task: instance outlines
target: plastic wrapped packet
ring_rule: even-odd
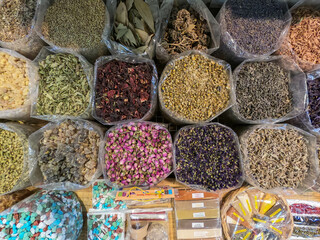
[[[31,100],[35,91],[35,79],[34,72],[35,67],[32,62],[32,61],[28,59],[14,51],[7,49],[0,48],[0,52],[22,60],[26,62],[26,74],[29,81],[29,85],[28,83],[29,88],[28,93],[24,102],[20,107],[13,109],[1,110],[0,113],[0,119],[19,120],[27,120],[30,118],[31,104]],[[0,89],[0,90],[5,92],[9,90],[10,90],[10,86],[7,86],[3,85],[4,89]],[[14,62],[9,62],[13,65],[17,64],[13,61]],[[17,68],[21,68],[21,66],[17,65],[16,66]],[[3,69],[5,73],[5,71],[7,70]],[[23,86],[23,83],[20,84]]]
[[[171,136],[168,130],[160,124],[149,122],[141,121],[116,125],[108,130],[105,135],[104,141],[101,143],[99,155],[101,165],[104,177],[108,185],[115,188],[126,187],[150,187],[155,185],[166,178],[172,173],[173,169],[172,141]]]
[[[67,120],[50,123],[29,136],[29,172],[32,185],[41,188],[49,190],[67,190],[71,191],[89,187],[101,174],[101,170],[98,161],[99,147],[104,134],[102,128],[95,123],[84,120]]]
[[[20,190],[13,193],[0,196],[0,213],[9,208],[15,204],[19,202],[27,197],[29,197],[33,192],[26,189],[22,189],[24,190]]]
[[[16,51],[25,56],[31,59],[33,59],[44,45],[44,43],[37,34],[35,30],[35,27],[37,19],[36,17],[39,11],[39,6],[36,0],[34,0],[35,4],[36,4],[34,16],[31,23],[30,24],[30,28],[27,35],[19,39],[16,39],[12,41],[1,41],[0,39],[0,46],[6,48]],[[0,1],[0,8],[5,6],[1,5],[3,4],[11,4],[9,3],[13,1],[7,0],[4,0]],[[22,10],[20,14],[24,14],[26,13]]]
[[[188,5],[198,13],[202,17],[206,20],[210,31],[211,40],[210,41],[210,47],[204,51],[208,54],[212,54],[215,50],[219,48],[220,40],[220,28],[219,24],[213,16],[208,8],[203,1],[199,0],[180,0],[176,1],[170,0],[163,0],[160,10],[160,17],[161,27],[158,41],[156,47],[156,55],[159,60],[163,62],[167,62],[172,58],[165,49],[162,45],[162,40],[166,31],[169,20],[172,13],[172,8],[176,5],[178,5],[178,8],[185,5],[188,6]]]
[[[83,223],[82,207],[75,193],[71,192],[57,191],[39,191],[8,209],[0,214],[0,239],[35,239],[74,240],[78,239],[82,229]]]
[[[1,182],[0,196],[6,194],[14,192],[28,187],[31,185],[29,177],[28,160],[29,162],[28,149],[28,136],[34,131],[33,127],[16,123],[0,123],[0,130],[7,132],[6,139],[1,139],[1,146],[5,149],[1,149],[1,156],[3,162],[0,165],[2,173],[0,178]],[[20,142],[15,142],[7,133],[15,133],[15,140]],[[11,153],[13,157],[8,157]]]
[[[313,186],[319,173],[319,163],[316,152],[316,138],[311,134],[293,126],[288,124],[262,124],[243,128],[239,136],[242,157],[245,176],[248,183],[256,187],[260,190],[276,194],[280,192],[283,194],[292,194],[292,191],[299,193],[304,192]],[[271,155],[262,155],[267,151]],[[264,162],[262,165],[260,161]]]
[[[94,76],[93,99],[93,104],[92,115],[99,123],[106,125],[115,125],[140,120],[144,121],[149,120],[153,117],[157,106],[157,88],[158,76],[157,69],[153,60],[151,60],[137,56],[123,55],[111,56],[98,58],[95,64]],[[121,111],[127,110],[127,112],[134,112],[144,111],[144,113],[140,112],[141,118],[132,116],[119,116],[117,121],[110,121],[104,118],[101,114],[97,112],[97,109],[104,107],[108,110],[108,103],[111,103],[108,97],[112,98],[115,94],[111,94],[113,92],[120,96],[117,105],[109,106],[110,113],[106,115],[111,116],[117,114],[116,108],[119,108],[119,114],[125,113]],[[118,85],[112,81],[112,76],[106,74],[104,78],[98,79],[104,70],[103,68],[115,61],[121,65],[123,62],[129,64],[127,74],[126,73],[126,67],[118,67],[119,74],[124,77],[119,79]],[[153,73],[139,72],[134,70],[134,67],[138,66],[142,66],[142,64],[146,64]],[[116,69],[112,69],[116,66],[112,66],[109,71],[115,73]],[[149,83],[150,86],[147,92],[145,88]],[[108,88],[106,95],[102,90]],[[100,101],[105,98],[109,101]],[[125,80],[125,82],[120,82],[120,80]],[[141,91],[137,88],[141,86]],[[136,96],[131,94],[135,92]],[[128,87],[124,88],[125,84]],[[97,91],[101,92],[98,95]],[[142,92],[143,89],[146,92]],[[101,85],[104,86],[102,89]],[[107,96],[102,96],[103,94]]]
[[[232,79],[231,66],[227,62],[210,56],[200,51],[191,50],[183,53],[176,56],[170,61],[167,64],[161,75],[159,82],[158,91],[161,112],[171,121],[178,124],[196,124],[210,122],[231,107],[235,102],[235,95],[233,87]],[[210,86],[211,89],[217,89],[215,93],[215,97],[219,103],[216,103],[214,110],[210,104],[207,108],[197,109],[202,112],[209,112],[207,119],[188,119],[180,114],[174,112],[167,108],[164,99],[164,91],[163,86],[172,72],[176,75],[185,73],[186,69],[176,69],[176,65],[182,61],[189,58],[188,63],[191,66],[197,66],[196,70],[198,71],[205,72],[205,66],[195,65],[196,61],[204,61],[204,59],[212,64],[213,71],[210,71],[207,77],[210,78],[214,71],[216,79],[211,79],[213,83],[215,81],[226,81],[213,84],[215,85],[214,87]],[[208,87],[204,88],[203,84],[209,84],[206,82],[200,85],[196,88],[192,88],[198,91],[198,89],[207,90]],[[180,101],[179,109],[186,108],[185,106],[181,106],[181,101]],[[185,90],[180,90],[181,94],[185,95]],[[190,106],[190,99],[187,104]],[[177,92],[177,88],[175,90],[171,92]],[[187,77],[189,75],[181,75]],[[179,70],[180,73],[175,73]],[[191,78],[194,78],[193,74]]]
[[[37,21],[35,27],[35,29],[40,38],[49,45],[55,50],[59,50],[65,52],[76,53],[80,54],[90,61],[90,62],[94,62],[98,57],[106,54],[107,52],[107,48],[103,42],[102,40],[102,36],[101,35],[101,39],[100,43],[95,46],[88,47],[86,48],[80,47],[74,48],[62,46],[58,46],[53,43],[53,41],[46,37],[45,36],[42,29],[46,14],[48,8],[52,6],[57,0],[40,0],[38,4],[39,5],[38,9],[37,16],[36,15]],[[107,30],[107,26],[105,25],[103,32],[103,36]],[[107,23],[107,14],[106,12],[105,19],[105,24]],[[106,11],[107,13],[107,8]],[[67,33],[62,33],[65,34]],[[89,35],[88,38],[89,40]]]
[[[240,154],[240,147],[238,138],[235,132],[230,128],[218,123],[206,123],[208,124],[191,125],[181,128],[177,133],[174,140],[174,162],[175,176],[177,181],[191,188],[201,190],[220,193],[238,188],[241,186],[244,180],[242,162]],[[228,168],[219,168],[220,166],[224,166],[228,164]]]
[[[237,89],[238,77],[241,71],[246,64],[263,62],[264,63],[274,63],[281,67],[283,70],[289,74],[289,80],[288,84],[289,88],[289,92],[291,96],[291,104],[292,102],[291,110],[281,117],[279,118],[272,118],[258,119],[254,120],[248,119],[240,113],[238,101],[235,105],[233,105],[228,113],[228,117],[235,121],[239,123],[246,124],[257,124],[272,123],[283,122],[292,118],[296,117],[305,111],[307,103],[307,87],[305,78],[305,74],[301,70],[294,62],[289,59],[285,57],[281,57],[271,56],[272,57],[259,58],[247,60],[242,63],[234,70],[233,75],[233,82],[237,100]],[[248,95],[248,101],[252,101],[254,105],[254,101],[255,99]],[[256,89],[257,93],[260,90]],[[284,104],[280,102],[279,105]],[[279,89],[280,92],[283,89]],[[248,105],[248,102],[245,104]],[[276,95],[276,93],[272,93]],[[255,104],[259,104],[258,102]]]
[[[31,110],[31,117],[40,119],[48,121],[57,121],[62,120],[67,118],[72,119],[89,119],[91,112],[92,96],[93,74],[93,67],[85,58],[78,54],[67,51],[61,51],[56,49],[52,47],[44,47],[36,58],[33,62],[36,66],[34,74],[37,80],[36,85],[36,89],[33,96]],[[77,116],[73,116],[60,114],[50,115],[44,115],[37,113],[37,109],[39,94],[50,94],[46,92],[41,93],[39,87],[40,89],[40,81],[45,81],[40,78],[39,73],[39,65],[43,60],[44,62],[49,55],[55,55],[58,54],[71,54],[77,58],[81,64],[87,79],[89,89],[87,95],[89,95],[89,101],[87,106],[83,113]],[[50,74],[52,76],[51,81],[54,81],[57,76],[54,73]],[[87,87],[82,85],[81,88],[82,90]],[[61,100],[60,102],[56,102],[57,105],[62,104]],[[56,89],[56,91],[63,91],[63,89]],[[61,66],[57,66],[57,69],[64,66],[59,65]],[[65,100],[63,104],[68,104]],[[77,95],[81,95],[80,91]],[[65,80],[68,81],[67,77]],[[55,110],[57,110],[58,106],[57,107]]]

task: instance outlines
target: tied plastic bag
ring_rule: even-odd
[[[100,57],[95,64],[93,95],[93,106],[92,115],[99,123],[106,125],[116,125],[134,121],[143,120],[141,121],[150,120],[153,116],[157,106],[157,88],[158,76],[157,69],[153,60],[151,60],[137,56],[121,55],[116,55],[114,56]],[[117,85],[112,83],[112,79],[108,77],[108,73],[100,79],[100,76],[103,71],[103,66],[114,61],[123,62],[137,66],[141,64],[146,64],[153,70],[152,75],[152,79],[145,79],[146,73],[134,71],[134,66],[128,68],[128,74],[124,71],[118,74],[125,76],[123,78],[119,78]],[[142,118],[129,118],[133,116],[127,116],[126,120],[120,120],[110,122],[97,113],[97,109],[100,108],[111,111],[118,107],[121,108],[120,111],[126,109],[130,112],[133,112],[132,108],[137,112],[142,111],[138,108],[148,108]],[[114,101],[118,104],[113,106],[108,106],[109,98],[109,96],[101,96],[102,92],[98,96],[97,91],[101,92],[101,86],[108,88],[108,92],[116,92],[120,97]],[[146,98],[139,91],[138,87],[146,84],[141,82],[143,79],[144,83],[146,80],[150,80],[150,93],[144,102],[140,99]],[[148,101],[150,102],[149,106],[144,106]],[[100,98],[106,98],[108,101],[106,100],[101,101]],[[127,88],[123,88],[124,84],[129,86]],[[118,114],[115,112],[111,112],[108,114]],[[110,67],[109,71],[115,71]],[[121,80],[126,80],[126,83],[120,81]],[[133,94],[133,91],[136,94],[136,98]],[[120,71],[126,69],[117,69]],[[101,68],[101,72],[99,70]]]
[[[8,209],[0,214],[0,239],[34,239],[73,240],[77,240],[80,235],[82,229],[83,223],[82,207],[75,193],[71,192],[57,191],[39,191]]]
[[[306,83],[305,74],[301,70],[294,62],[289,59],[285,57],[280,57],[270,56],[272,57],[259,58],[247,60],[240,64],[233,72],[233,82],[236,95],[236,99],[238,99],[237,94],[237,87],[238,79],[240,74],[246,64],[262,62],[267,63],[274,63],[279,66],[287,73],[289,74],[289,80],[288,84],[289,88],[289,92],[291,96],[291,110],[281,117],[279,118],[270,118],[251,120],[253,119],[248,119],[240,113],[239,108],[238,100],[235,105],[233,105],[227,115],[233,121],[244,124],[255,124],[274,123],[283,122],[296,117],[305,111],[307,103],[307,87]],[[259,104],[259,102],[254,102],[254,98],[248,95],[248,101],[250,101],[250,104]],[[249,105],[249,102],[243,103],[247,106]],[[279,106],[284,103],[278,102]],[[277,91],[284,91],[282,88]],[[258,94],[259,89],[256,89]],[[270,93],[273,94],[278,95],[275,93]],[[262,74],[263,69],[261,69]],[[276,111],[276,105],[275,108]]]
[[[34,1],[36,5],[35,10],[34,16],[31,23],[30,24],[30,28],[28,31],[27,35],[23,37],[9,42],[10,41],[1,41],[1,38],[0,41],[0,46],[6,48],[13,50],[31,59],[35,58],[38,53],[40,50],[44,45],[44,43],[37,34],[35,30],[35,27],[37,19],[36,17],[39,11],[39,6],[37,2],[38,1]],[[0,3],[0,8],[5,7],[5,3],[10,5],[12,1],[10,0],[1,0]],[[18,14],[26,14],[24,13],[26,12],[22,11]]]
[[[199,16],[206,20],[210,33],[210,43],[209,48],[203,51],[209,55],[219,48],[220,40],[220,28],[219,24],[213,16],[208,8],[202,0],[180,0],[176,1],[172,0],[163,0],[160,10],[160,18],[161,26],[158,41],[156,45],[156,58],[162,62],[166,62],[170,60],[173,56],[169,54],[163,46],[163,39],[166,32],[167,28],[174,7],[175,8],[182,9],[188,6],[199,14]]]
[[[0,195],[8,194],[28,187],[31,185],[29,177],[28,160],[29,162],[28,147],[28,136],[34,131],[33,127],[23,124],[13,123],[10,122],[6,123],[0,123],[0,129],[10,132],[16,133],[22,145],[22,149],[23,153],[21,165],[15,165],[20,163],[17,158],[21,158],[21,156],[16,155],[15,158],[10,159],[11,161],[6,163],[0,164],[2,173],[0,178],[1,182],[0,186],[4,184],[4,185],[11,184],[12,188],[8,191],[4,192],[0,191]],[[9,181],[13,181],[12,175],[17,174],[19,175],[15,180],[15,182],[7,182]],[[10,144],[14,144],[9,142],[10,141],[9,136],[6,141]],[[4,148],[2,154],[9,154],[8,152],[6,153]],[[13,146],[17,148],[17,145]],[[11,175],[9,179],[8,175]]]
[[[44,47],[36,58],[33,62],[36,66],[34,75],[36,76],[36,85],[35,90],[32,101],[31,112],[31,117],[49,121],[57,121],[62,120],[67,118],[70,119],[90,119],[92,99],[93,72],[93,66],[82,56],[78,54],[67,51],[61,51],[56,49],[52,47]],[[40,81],[46,81],[40,79],[39,72],[39,64],[48,57],[46,56],[60,54],[58,53],[67,54],[71,54],[76,57],[77,57],[82,66],[84,72],[86,76],[89,87],[88,92],[89,96],[89,102],[84,112],[79,115],[75,116],[65,115],[61,114],[49,115],[42,115],[37,112],[37,107],[39,99],[40,89],[39,91],[40,85]],[[57,105],[55,109],[57,110],[59,104],[75,104],[68,101],[62,103],[60,98],[56,103]],[[54,82],[54,78],[58,76],[54,73],[48,73],[47,77],[52,79],[50,80]],[[57,66],[57,70],[63,68],[67,67],[64,62],[63,66],[62,64]],[[61,89],[57,89],[59,95],[59,91],[65,94],[66,92]],[[50,95],[52,92],[48,93],[43,90],[44,92],[40,94],[46,94]],[[79,92],[74,97],[78,97],[83,93]],[[82,92],[85,86],[78,86],[76,87],[81,88]],[[65,80],[68,81],[67,77]]]
[[[26,120],[30,119],[31,104],[31,100],[33,97],[35,90],[35,74],[34,76],[35,67],[31,60],[28,59],[14,51],[7,49],[0,48],[0,52],[7,54],[13,57],[18,58],[26,62],[26,69],[27,75],[29,82],[28,87],[29,85],[29,89],[28,94],[22,106],[14,109],[0,110],[0,119],[19,120]],[[1,86],[4,87],[5,92],[10,89],[6,88],[6,86]],[[16,68],[20,68],[22,66],[16,65]],[[15,65],[15,62],[10,63],[14,65]],[[3,69],[4,72],[7,69]],[[20,84],[23,86],[23,83]]]
[[[103,135],[103,130],[98,124],[84,120],[64,120],[53,123],[49,123],[34,133],[29,138],[29,165],[30,179],[33,186],[49,190],[65,190],[72,191],[89,187],[94,181],[100,177],[101,171],[98,161],[99,148]]]
[[[143,0],[147,5],[148,3],[154,22],[154,26],[155,32],[149,43],[149,44],[143,52],[144,53],[138,53],[136,48],[132,48],[124,45],[116,41],[112,40],[111,36],[113,32],[114,28],[114,24],[116,16],[117,8],[120,1],[118,0],[111,0],[106,2],[107,6],[107,13],[106,30],[103,35],[103,39],[109,50],[112,55],[124,54],[137,55],[148,58],[152,59],[154,56],[156,43],[159,36],[160,27],[159,14],[159,5],[158,0]],[[132,0],[131,3],[135,3]]]

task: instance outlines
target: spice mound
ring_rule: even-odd
[[[236,43],[242,50],[251,54],[263,55],[275,51],[280,37],[284,31],[286,24],[285,14],[284,9],[281,5],[281,1],[277,0],[233,0],[227,0],[225,7],[225,14],[224,18],[226,31],[228,32]]]
[[[110,181],[110,182],[119,186],[151,186],[156,184],[168,176],[172,170],[172,142],[170,134],[165,128],[159,125],[146,122],[138,122],[117,126],[107,132],[106,137],[106,143],[105,147],[106,151],[105,157],[106,169],[106,176]]]
[[[235,187],[241,183],[242,177],[238,140],[234,132],[230,129],[221,125],[215,124],[210,124],[210,125],[187,127],[182,128],[179,132],[175,144],[176,176],[177,180],[185,184],[209,191],[213,191]]]
[[[245,171],[248,176],[251,176],[258,186],[265,189],[282,188],[297,188],[305,179],[310,168],[308,148],[307,141],[298,131],[291,129],[273,129],[257,128],[249,134],[248,138],[246,141],[246,149],[244,149],[247,155]]]
[[[84,113],[89,106],[90,96],[90,89],[88,81],[80,60],[75,56],[71,54],[64,54],[60,53],[58,54],[48,55],[45,59],[39,62],[39,68],[38,72],[40,77],[39,90],[36,106],[36,115],[52,115],[75,116],[79,116]]]
[[[24,152],[24,144],[27,140],[20,137],[17,133],[2,129],[0,129],[0,169],[1,173],[0,178],[0,194],[2,194],[11,191],[17,183],[23,171],[24,165],[24,154],[28,154]]]
[[[180,10],[175,6],[172,11],[166,31],[163,38],[162,45],[170,55],[174,55],[190,50],[207,50],[210,46],[211,37],[210,36],[210,31],[207,22],[200,14],[190,7],[186,9],[184,8]]]
[[[239,114],[244,118],[248,120],[278,119],[284,117],[293,110],[292,95],[290,88],[290,72],[284,69],[278,64],[275,62],[248,62],[243,65],[235,79],[236,83],[236,98]]]
[[[91,181],[97,169],[98,159],[98,154],[100,138],[99,134],[93,130],[89,130],[84,125],[90,126],[88,122],[83,123],[76,121],[75,122],[68,120],[63,122],[53,129],[44,131],[42,139],[40,141],[40,149],[38,157],[38,163],[44,178],[44,184],[65,182],[69,182],[81,185],[86,185]]]
[[[309,104],[307,110],[308,115],[311,122],[312,126],[316,128],[320,128],[320,107],[319,109],[320,101],[320,78],[318,78],[316,79],[307,81],[308,91],[308,98]]]
[[[0,70],[1,68],[0,75],[0,110],[5,110],[16,109],[23,106],[26,102],[28,97],[29,91],[29,79],[27,71],[27,65],[26,61],[15,57],[3,52],[0,52]]]
[[[230,103],[230,77],[226,67],[217,62],[199,54],[194,54],[175,60],[167,66],[162,75],[162,82],[159,87],[160,89],[160,103],[165,109],[170,112],[173,117],[178,119],[196,122],[205,121],[209,120],[227,108]]]
[[[109,123],[126,120],[135,119],[141,119],[145,117],[151,109],[152,105],[152,100],[154,93],[154,86],[153,79],[154,71],[153,66],[147,63],[130,63],[123,61],[113,60],[99,67],[97,71],[95,91],[95,116],[103,122]]]
[[[23,38],[28,35],[31,29],[32,25],[32,21],[35,15],[35,13],[37,2],[36,0],[17,0],[11,1],[13,0],[2,0],[0,3],[0,41],[7,42],[12,42]]]
[[[55,0],[53,4],[47,9],[42,26],[42,32],[45,38],[52,42],[56,46],[76,49],[83,48],[93,48],[99,46],[102,40],[102,36],[105,24],[105,18],[106,6],[102,0]]]

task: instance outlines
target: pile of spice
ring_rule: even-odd
[[[297,188],[305,179],[309,171],[310,167],[308,148],[308,142],[306,138],[301,135],[298,131],[293,129],[267,128],[260,127],[249,133],[248,138],[241,143],[246,156],[245,163],[245,173],[260,187],[265,189],[284,188]]]
[[[31,195],[33,192],[26,189],[9,194],[0,196],[0,213],[17,203]]]
[[[219,124],[210,124],[210,125],[187,127],[182,128],[179,132],[175,144],[176,178],[183,183],[195,187],[207,190],[208,191],[213,191],[235,187],[241,183],[242,179],[242,174],[238,142],[237,138],[232,130]]]
[[[112,30],[111,34],[111,38],[113,41],[117,41],[124,45],[124,46],[132,48],[135,52],[139,54],[145,52],[152,40],[155,34],[155,22],[149,5],[143,0],[130,0],[124,1],[120,0],[116,10],[115,19]]]
[[[102,0],[55,0],[53,4],[48,8],[45,14],[44,21],[42,24],[42,33],[45,39],[49,40],[56,46],[76,49],[85,48],[95,48],[101,44],[103,31],[105,26],[105,20],[106,6]]]
[[[275,62],[246,62],[239,70],[235,78],[236,92],[236,98],[238,111],[241,117],[248,120],[278,119],[284,117],[293,110],[292,95],[290,88],[290,72],[286,70],[277,63]]]
[[[15,1],[9,0],[2,0],[0,3],[0,41],[7,42],[12,42],[23,38],[27,36],[30,32],[32,25],[32,21],[34,17],[37,4],[37,0],[13,0]]]
[[[185,120],[195,122],[206,121],[212,118],[228,107],[230,103],[230,77],[227,67],[203,55],[197,54],[193,54],[178,59],[168,64],[161,77],[161,82],[159,87],[160,103],[165,110],[171,112],[171,115],[178,120],[187,119]]]
[[[98,157],[100,138],[99,133],[93,130],[88,130],[92,127],[90,122],[83,121],[74,121],[66,120],[54,128],[44,131],[39,144],[39,153],[37,156],[38,164],[43,175],[44,179],[44,184],[69,182],[81,185],[86,185],[91,181],[98,167]],[[38,134],[36,131],[34,136]]]
[[[279,40],[285,29],[287,22],[286,24],[285,10],[283,6],[283,2],[279,0],[228,0],[225,5],[224,20],[225,25],[221,27],[229,33],[234,42],[245,52],[249,54],[262,55],[275,51],[277,46],[280,42]]]
[[[29,90],[29,80],[27,68],[27,64],[25,60],[12,56],[9,54],[4,52],[0,52],[0,70],[1,68],[0,75],[0,111],[5,110],[16,109],[22,107],[26,102],[28,98]]]
[[[79,116],[84,113],[89,106],[90,98],[90,88],[86,74],[80,61],[75,55],[60,53],[58,54],[53,54],[49,55],[43,60],[39,62],[39,68],[38,73],[40,77],[38,95],[35,115],[52,115],[75,116]]]
[[[117,126],[108,131],[106,135],[106,143],[105,147],[106,151],[105,157],[106,171],[106,176],[110,182],[119,186],[126,186],[130,185],[135,186],[151,186],[156,184],[160,181],[167,177],[172,170],[172,142],[170,134],[165,128],[159,125],[146,122],[140,122],[136,123],[130,123]]]
[[[71,192],[57,191],[40,191],[35,194],[13,206],[0,214],[0,239],[28,239],[32,240],[37,239],[54,239],[61,240],[63,239],[74,240],[78,239],[82,229],[83,223],[83,218],[81,205],[75,193]]]
[[[99,119],[101,122],[108,123],[132,119],[142,119],[152,109],[152,101],[155,95],[154,91],[155,83],[153,83],[153,77],[157,75],[152,65],[148,63],[130,63],[125,61],[113,60],[98,67],[96,79],[95,92],[95,117]]]
[[[311,120],[311,125],[315,128],[320,128],[320,82],[320,78],[315,78],[317,79],[309,80],[307,81],[308,93],[308,105],[307,112],[309,116],[310,122]]]
[[[172,11],[164,37],[161,44],[170,55],[174,55],[190,50],[207,50],[210,46],[211,39],[210,34],[210,30],[206,20],[200,14],[190,7],[181,9],[174,7]]]

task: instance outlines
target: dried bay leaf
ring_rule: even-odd
[[[116,21],[125,25],[129,24],[128,23],[128,12],[126,6],[126,4],[125,3],[121,1],[118,6],[116,10]]]
[[[128,45],[132,45],[137,46],[137,42],[135,37],[133,33],[129,28],[127,32],[124,36],[129,40],[130,44]]]
[[[145,22],[152,31],[154,34],[155,32],[154,21],[149,5],[142,0],[134,0],[134,4],[139,13]]]
[[[133,22],[133,23],[135,27],[135,28],[145,31],[144,22],[139,19],[140,18],[134,17]]]
[[[148,47],[149,46],[142,46],[133,50],[134,52],[140,54],[144,52],[145,52]]]
[[[118,40],[122,38],[128,31],[127,27],[126,29],[121,29],[117,32],[116,39]]]
[[[128,11],[132,8],[133,2],[135,0],[126,0],[126,7]]]
[[[146,32],[142,30],[136,28],[135,30],[137,34],[138,34],[144,44],[148,39],[149,35],[147,32]]]

